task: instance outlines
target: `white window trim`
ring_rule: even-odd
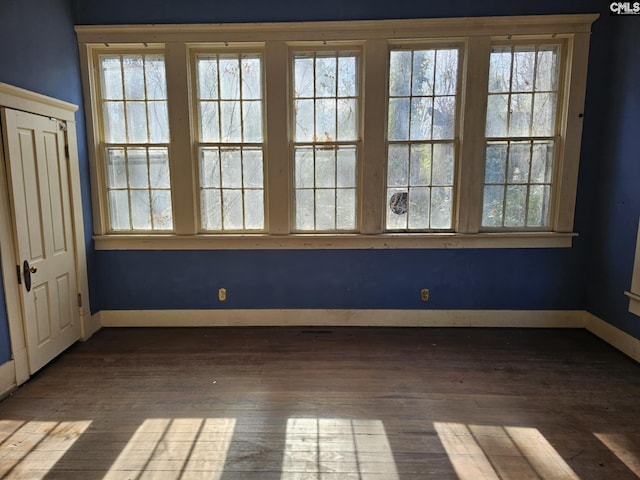
[[[598,14],[363,21],[269,23],[255,24],[77,26],[87,120],[96,249],[203,249],[414,248],[539,248],[571,246],[577,185],[590,30]],[[480,232],[484,165],[484,120],[487,101],[486,84],[488,71],[490,46],[495,40],[553,38],[562,37],[567,45],[565,92],[558,114],[562,120],[555,194],[558,207],[553,212],[550,232]],[[462,74],[460,136],[461,151],[456,190],[454,233],[384,233],[385,146],[386,110],[388,52],[394,42],[436,42],[444,39],[464,43]],[[359,199],[360,234],[292,234],[290,134],[288,72],[291,50],[317,42],[340,42],[362,46],[363,55],[362,130],[362,156]],[[282,109],[265,107],[266,168],[265,175],[267,234],[198,234],[196,163],[192,138],[195,129],[189,75],[190,49],[214,43],[233,46],[264,47],[265,102],[267,106],[282,105]],[[171,139],[170,155],[175,229],[173,234],[108,233],[107,217],[98,157],[99,133],[93,126],[99,124],[97,99],[89,87],[94,84],[93,53],[108,46],[156,45],[164,41]],[[467,72],[474,72],[473,81],[467,81]]]

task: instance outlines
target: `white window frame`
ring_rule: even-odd
[[[76,26],[79,45],[85,97],[92,192],[95,243],[97,249],[186,249],[441,248],[538,248],[571,246],[578,174],[590,31],[597,14],[364,21],[268,23],[262,24],[108,26]],[[557,111],[559,138],[554,196],[557,207],[552,212],[549,231],[481,231],[487,89],[490,50],[493,43],[508,40],[544,41],[560,37],[566,44],[562,100]],[[458,125],[460,151],[457,165],[453,231],[428,233],[384,233],[387,96],[389,50],[397,43],[425,44],[444,40],[462,43],[461,83]],[[291,121],[289,117],[291,53],[303,46],[321,45],[328,42],[360,46],[362,53],[361,142],[358,201],[359,233],[292,233]],[[193,140],[197,126],[194,115],[191,78],[191,50],[211,47],[260,48],[264,51],[264,84],[266,232],[259,234],[199,234],[199,219],[196,147]],[[101,155],[98,98],[91,88],[95,83],[94,55],[110,47],[151,47],[164,49],[169,103],[170,156],[175,232],[168,234],[109,233]]]

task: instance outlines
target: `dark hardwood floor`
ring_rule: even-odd
[[[107,479],[336,480],[509,479],[632,479],[640,477],[640,366],[586,331],[540,329],[268,328],[115,329],[103,329],[87,342],[75,345],[0,404],[0,478]]]

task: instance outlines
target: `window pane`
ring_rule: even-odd
[[[530,134],[532,111],[532,103],[533,95],[529,94],[511,94],[509,136],[529,136]]]
[[[483,211],[482,225],[489,227],[502,227],[502,220],[504,200],[504,186],[499,186],[485,186],[484,190]]]
[[[172,208],[170,191],[166,190],[151,190],[152,202],[153,228],[157,230],[170,230],[173,228],[172,219]]]
[[[533,118],[532,123],[533,127],[532,132],[532,136],[553,136],[554,130],[556,95],[553,93],[536,93],[534,97]]]
[[[219,73],[220,77],[219,81],[220,89],[220,99],[240,99],[240,63],[238,58],[233,58],[221,57],[219,60]]]
[[[313,148],[302,148],[298,147],[295,152],[295,188],[313,188],[314,186],[315,171],[314,162],[314,152]]]
[[[146,106],[144,102],[128,102],[126,105],[128,141],[130,143],[146,143],[148,140]]]
[[[389,96],[408,96],[411,91],[412,59],[412,51],[392,51],[390,54],[390,66],[389,89]]]
[[[314,128],[315,124],[314,119],[314,100],[295,100],[295,126],[296,124],[295,137],[296,141],[301,142],[310,142],[314,141]]]
[[[315,184],[317,188],[331,188],[335,187],[335,178],[336,174],[335,169],[335,149],[316,149],[315,170]]]
[[[509,99],[508,95],[489,95],[487,107],[486,132],[486,137],[503,137],[507,135],[507,123]]]
[[[301,57],[299,56],[295,58],[294,67],[294,87],[295,91],[294,94],[296,98],[314,98],[314,58]]]
[[[558,47],[554,46],[546,47],[539,50],[537,60],[536,82],[535,91],[557,91],[558,69]]]
[[[170,172],[168,152],[168,148],[148,148],[149,160],[149,173],[150,183],[152,188],[157,188],[170,189]]]
[[[127,188],[127,178],[125,158],[125,153],[123,148],[107,148],[107,188]]]
[[[531,183],[546,183],[550,184],[552,179],[552,167],[554,148],[554,141],[538,141],[533,144],[532,158],[531,177]]]
[[[457,49],[449,49],[445,50],[436,50],[436,64],[435,83],[434,94],[447,96],[456,94],[457,88],[457,79],[458,53]]]
[[[203,230],[222,230],[221,198],[221,191],[218,189],[206,189],[201,191],[201,204],[202,226]]]
[[[529,182],[530,142],[511,142],[509,150],[509,157],[507,182],[511,184],[523,184]]]
[[[112,230],[127,230],[131,229],[130,221],[129,198],[129,194],[128,190],[109,190],[109,204],[110,224]]]
[[[335,190],[331,189],[320,189],[316,191],[316,230],[334,230],[336,227],[336,219]]]
[[[408,145],[390,145],[388,151],[388,161],[387,184],[389,187],[404,186],[408,185],[409,161],[409,149]]]
[[[357,134],[356,130],[357,126],[357,119],[358,115],[357,110],[357,99],[340,99],[337,104],[338,110],[338,123],[337,140],[342,141],[353,141],[357,139]]]
[[[408,229],[429,229],[430,188],[422,187],[413,187],[409,190],[408,207]]]
[[[431,186],[432,155],[432,144],[415,144],[411,146],[410,161],[410,185],[415,186]]]
[[[218,90],[219,86],[218,81],[218,68],[217,57],[207,57],[197,56],[198,85],[198,95],[199,99],[218,99]]]
[[[296,189],[295,214],[295,218],[296,228],[299,230],[313,230],[315,227],[315,207],[314,190],[310,189]]]
[[[409,138],[410,101],[410,98],[389,98],[388,139],[394,141],[408,140]]]
[[[243,204],[242,191],[240,190],[223,189],[223,226],[225,230],[242,230],[244,226],[243,217]]]
[[[435,187],[431,189],[431,228],[436,229],[449,229],[452,225],[452,187]]]
[[[146,97],[145,93],[144,70],[143,57],[139,55],[124,55],[123,58],[124,85],[125,89],[125,98],[128,100],[142,100]]]
[[[220,141],[219,128],[219,112],[218,108],[219,106],[218,102],[200,102],[199,106],[200,120],[200,140],[203,142],[212,143]]]
[[[338,58],[338,91],[337,93],[338,97],[357,97],[357,72],[356,57],[352,56],[346,57],[342,56]]]
[[[221,116],[221,142],[229,142],[238,143],[242,141],[241,120],[241,110],[239,101],[225,101],[220,102]]]
[[[532,47],[516,47],[514,52],[513,61],[512,86],[511,90],[514,92],[529,92],[533,90],[534,82],[534,76],[536,61],[535,49]]]
[[[242,103],[243,111],[243,141],[245,142],[258,143],[262,141],[262,101],[246,101]]]
[[[245,215],[245,229],[250,230],[264,230],[264,194],[262,190],[245,190],[245,209],[244,207]]]
[[[131,198],[131,207],[132,225],[133,229],[147,230],[151,230],[151,224],[150,195],[149,190],[130,190]]]
[[[221,159],[221,170],[222,188],[238,188],[242,187],[242,162],[240,149],[230,148],[221,149],[220,155]]]
[[[102,96],[104,100],[122,100],[123,98],[122,68],[120,56],[100,56],[100,61],[102,72]]]
[[[243,161],[243,186],[246,188],[263,188],[263,169],[262,150],[260,149],[244,148],[242,153]]]
[[[168,119],[167,102],[165,101],[148,102],[148,123],[149,127],[150,143],[169,143],[169,130]]]
[[[407,228],[408,196],[408,190],[406,189],[389,188],[387,191],[387,205],[386,228],[389,230],[403,230]]]
[[[219,148],[202,148],[200,156],[200,183],[201,187],[211,187],[220,188],[220,167]]]
[[[327,100],[320,99],[316,101],[316,111],[315,120],[316,124],[315,141],[328,142],[336,141],[336,100],[331,99]]]
[[[337,153],[337,186],[342,188],[347,187],[356,187],[356,181],[357,155],[356,148],[348,146],[349,147],[339,147]]]
[[[431,127],[432,129],[433,103],[433,98],[418,97],[411,100],[411,114],[410,137],[413,140],[427,140],[432,138]]]
[[[446,140],[454,138],[455,118],[456,104],[455,97],[451,96],[444,97],[436,97],[434,101],[433,120],[433,139],[437,139]]]
[[[493,142],[487,144],[486,153],[485,184],[505,183],[505,176],[507,157],[507,142]]]
[[[105,139],[106,143],[127,143],[124,111],[124,102],[105,102],[104,107]]]
[[[412,88],[412,95],[417,96],[433,96],[434,92],[435,58],[435,50],[418,50],[413,52],[413,65],[412,80],[411,84]],[[409,89],[406,85],[405,89]]]
[[[145,148],[128,148],[127,150],[129,185],[130,188],[148,188],[149,186],[148,168],[147,157],[147,152]]]
[[[245,100],[253,99],[258,100],[262,98],[261,90],[261,64],[259,58],[246,57],[242,59],[242,95]]]
[[[356,228],[356,191],[353,187],[352,189],[338,189],[336,193],[337,198],[336,199],[336,228],[339,230],[352,230]]]
[[[489,80],[488,84],[490,93],[496,93],[509,92],[511,87],[511,62],[512,56],[510,47],[494,47],[490,55],[490,61]]]
[[[517,227],[525,225],[526,204],[527,188],[526,186],[512,186],[506,186],[505,216],[504,225],[508,227]]]
[[[337,58],[333,55],[329,57],[318,56],[316,59],[316,97],[335,97],[337,93]]]
[[[454,163],[454,150],[452,144],[434,144],[433,149],[432,185],[448,186],[453,185]]]
[[[146,96],[149,99],[163,100],[167,98],[165,74],[164,57],[157,55],[146,55],[145,60]]]

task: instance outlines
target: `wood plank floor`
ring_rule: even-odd
[[[370,480],[477,479],[632,479],[640,477],[640,366],[583,330],[342,328],[214,328],[118,329],[103,329],[87,342],[74,346],[0,404],[0,478],[66,479]]]

